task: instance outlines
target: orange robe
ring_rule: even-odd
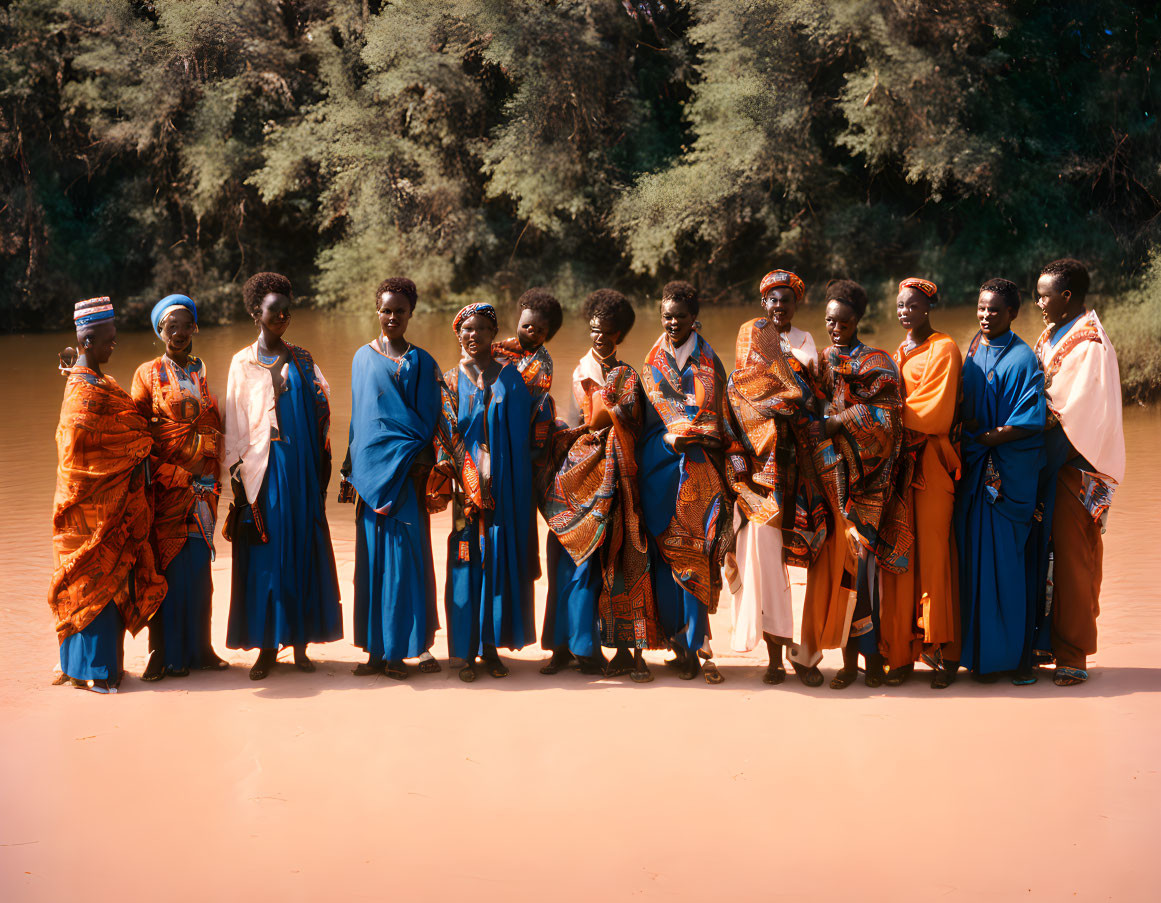
[[[199,476],[218,478],[222,423],[216,400],[209,392],[203,363],[193,369],[193,378],[199,382],[200,395],[180,386],[172,362],[164,356],[139,365],[134,377],[131,393],[140,413],[147,418],[154,443],[151,458],[154,506],[153,537],[159,568],[164,571],[187,542],[199,498],[209,505],[207,523],[200,525],[210,549],[219,496],[217,485],[212,491],[197,491],[192,477]]]
[[[99,376],[89,368],[75,367],[68,376],[57,432],[58,468],[53,517],[54,568],[48,598],[54,614],[59,642],[85,629],[110,602],[117,605],[127,630],[136,635],[161,604],[166,592],[166,582],[158,572],[149,538],[153,511],[146,490],[146,462],[153,444],[146,419],[138,412],[130,396],[109,376]]]
[[[927,341],[908,351],[903,343],[893,356],[900,368],[905,390],[903,424],[905,432],[904,445],[917,450],[916,469],[903,501],[913,509],[915,542],[908,569],[901,573],[881,573],[880,648],[890,668],[901,668],[916,661],[924,644],[943,647],[944,659],[955,662],[959,659],[960,628],[956,544],[951,530],[955,484],[960,472],[960,457],[949,436],[956,421],[963,359],[955,342],[945,334],[935,332]]]

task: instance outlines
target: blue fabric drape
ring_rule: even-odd
[[[319,485],[329,450],[322,447],[313,372],[304,375],[293,358],[287,368],[286,385],[276,401],[278,436],[270,442],[269,462],[258,500],[268,533],[267,543],[247,542],[241,535],[234,541],[232,594],[226,645],[240,649],[268,649],[336,640],[342,637],[342,623],[336,567],[324,505],[325,486]]]
[[[529,557],[529,540],[534,516],[530,432],[532,417],[532,397],[515,367],[503,367],[493,384],[480,389],[459,368],[456,372],[456,422],[453,426],[474,462],[488,461],[489,485],[495,508],[472,512],[462,530],[454,530],[449,537],[447,579],[445,591],[450,654],[461,659],[481,654],[485,645],[516,650],[535,641],[533,594],[533,564]]]
[[[441,408],[438,365],[428,353],[413,346],[398,362],[366,345],[355,354],[352,366],[352,410],[349,447],[351,464],[350,481],[357,493],[354,593],[354,642],[374,658],[394,661],[418,656],[430,647],[438,624],[429,519],[416,478],[426,479],[426,471],[416,472],[417,458],[429,454]]]
[[[1032,350],[1013,332],[1005,344],[985,345],[977,334],[964,361],[962,419],[964,423],[963,474],[958,486],[954,520],[960,559],[961,614],[963,627],[962,665],[982,674],[1019,668],[1031,639],[1035,599],[1029,584],[1026,551],[1036,503],[1037,480],[1044,463],[1044,427],[1046,412],[1044,377]],[[984,432],[1004,424],[1035,431],[1033,435],[989,448],[971,440]]]

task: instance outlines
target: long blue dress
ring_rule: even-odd
[[[1043,373],[1031,348],[1011,331],[987,345],[977,333],[964,360],[962,418],[965,425],[975,421],[975,429],[964,430],[963,475],[958,485],[954,521],[960,560],[960,599],[963,634],[962,665],[979,674],[1019,669],[1032,631],[1034,600],[1028,578],[1026,550],[1035,510],[1037,479],[1044,462],[1044,429],[1046,413]],[[990,448],[970,440],[1003,424],[1035,431],[1032,435]]]
[[[285,385],[275,404],[279,433],[271,440],[268,463],[258,500],[268,539],[259,543],[246,538],[255,526],[248,506],[237,528],[234,542],[231,603],[226,646],[238,649],[268,649],[341,639],[342,623],[336,565],[323,503],[330,463],[330,450],[325,444],[326,400],[313,380],[313,363],[291,356]]]
[[[425,351],[413,346],[397,361],[380,350],[374,342],[357,350],[352,363],[352,409],[350,435],[350,481],[357,493],[354,595],[354,642],[375,660],[395,661],[419,656],[431,646],[438,623],[435,602],[435,583],[429,517],[421,494],[432,462],[431,446],[441,411],[440,376],[435,360]]]
[[[482,654],[484,645],[515,650],[535,641],[533,589],[534,571],[529,549],[534,514],[531,441],[532,398],[516,366],[503,366],[493,383],[480,389],[459,367],[444,374],[443,415],[437,436],[442,458],[454,472],[458,484],[455,520],[449,539],[445,600],[450,656],[465,659]]]
[[[77,680],[100,680],[115,681],[120,677],[123,670],[124,621],[116,604],[111,603],[106,605],[88,626],[63,640],[59,650],[61,671],[66,675]]]

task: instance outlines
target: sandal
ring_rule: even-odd
[[[579,666],[579,670],[582,675],[602,675],[604,672],[604,663],[603,659],[596,656],[576,656]]]
[[[568,667],[572,657],[570,652],[566,649],[554,649],[548,662],[540,668],[539,673],[546,675],[553,675],[558,673]]]
[[[459,678],[462,682],[469,683],[474,682],[477,676],[475,668],[474,662],[465,662],[458,674]]]
[[[702,666],[703,675],[707,684],[716,685],[724,682],[724,677],[720,672],[714,662],[710,661],[705,661]]]
[[[379,674],[383,674],[386,669],[386,663],[382,660],[375,662],[371,661],[360,663],[352,670],[352,674],[359,677]]]
[[[402,661],[397,661],[393,662],[387,662],[384,671],[385,675],[389,678],[402,681],[408,679],[408,672],[406,664]]]
[[[956,673],[946,667],[941,667],[934,672],[931,679],[930,688],[938,690],[947,689],[956,679]]]
[[[824,678],[821,671],[816,665],[808,666],[801,666],[795,663],[793,666],[797,677],[803,685],[814,688],[819,687],[823,684]]]
[[[850,669],[844,668],[840,668],[830,682],[829,687],[834,690],[842,690],[852,685],[857,678],[858,672],[857,668]]]
[[[498,658],[486,662],[489,675],[496,679],[507,677],[510,673],[509,668]]]
[[[150,653],[146,666],[140,678],[142,681],[151,682],[157,681],[166,676],[166,669],[163,662],[161,653],[156,651]]]
[[[421,658],[418,664],[418,669],[420,673],[437,673],[441,672],[442,668],[438,660],[430,656],[426,658]]]
[[[646,667],[642,670],[631,670],[628,672],[631,679],[632,680],[637,683],[645,683],[652,682],[654,679],[652,672]]]
[[[214,671],[227,670],[229,667],[229,663],[216,654],[211,648],[202,654],[202,660],[204,663],[198,666],[198,670],[207,671]]]
[[[1085,682],[1088,678],[1088,674],[1086,670],[1082,669],[1062,666],[1058,666],[1055,670],[1053,677],[1053,681],[1056,686],[1064,687],[1077,685]]]
[[[269,674],[276,660],[276,652],[267,650],[261,653],[249,671],[249,679],[256,681],[265,679]]]
[[[770,663],[766,669],[762,677],[763,683],[770,685],[778,685],[784,682],[787,675],[785,669],[782,664],[778,664]]]
[[[631,674],[634,670],[634,663],[632,655],[625,649],[618,649],[618,651],[605,667],[604,671],[605,677],[615,677],[627,674]]]
[[[897,668],[890,668],[883,682],[886,686],[893,687],[898,687],[905,683],[913,673],[914,669],[914,665],[908,665]]]
[[[1024,668],[1014,672],[1010,682],[1015,686],[1027,686],[1032,685],[1038,682],[1038,677],[1035,668]]]
[[[165,676],[177,678],[187,677],[190,673],[190,669],[187,667],[177,669],[168,667],[165,670]]]

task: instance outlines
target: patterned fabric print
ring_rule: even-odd
[[[683,456],[676,509],[668,527],[658,538],[659,549],[682,587],[708,607],[710,614],[716,611],[722,583],[721,567],[733,544],[732,500],[724,474],[724,451],[729,443],[723,414],[727,379],[724,367],[709,343],[697,334],[695,346],[683,370],[679,370],[666,336],[661,337],[648,354],[642,378],[645,393],[670,433],[699,443]]]
[[[1045,391],[1051,386],[1053,378],[1069,355],[1078,345],[1089,341],[1102,342],[1100,334],[1093,322],[1094,314],[1090,311],[1083,315],[1081,321],[1076,324],[1062,340],[1058,347],[1051,347],[1049,329],[1044,331],[1034,347],[1034,352],[1039,360],[1044,361],[1052,354],[1045,372]],[[973,350],[978,341],[973,343]],[[1056,412],[1052,411],[1054,417]]]
[[[641,522],[636,473],[636,442],[643,422],[644,398],[638,374],[630,367],[618,361],[607,372],[603,387],[587,380],[573,390],[580,397],[585,423],[590,420],[595,404],[603,405],[612,414],[613,425],[593,432],[586,425],[570,429],[559,421],[551,436],[542,494],[546,521],[577,565],[598,553],[604,583],[599,600],[601,641],[607,647],[664,648],[666,644],[660,622],[649,569],[648,548]]]
[[[1082,494],[1081,502],[1095,522],[1100,524],[1103,528],[1115,489],[1115,484],[1110,483],[1104,475],[1080,469]]]
[[[85,629],[111,601],[118,606],[127,629],[135,635],[165,598],[166,582],[157,570],[155,557],[149,542],[151,514],[145,485],[146,469],[143,465],[153,444],[146,419],[139,414],[131,398],[108,376],[102,378],[89,368],[77,367],[69,373],[56,438],[59,460],[53,517],[54,570],[47,599],[57,620],[56,629],[60,641]]]
[[[191,357],[189,374],[198,384],[200,397],[180,384],[172,362],[160,357],[139,367],[133,380],[132,395],[140,413],[147,418],[154,444],[150,460],[151,465],[154,512],[152,536],[159,567],[163,571],[186,544],[192,523],[196,524],[211,549],[214,524],[220,495],[218,445],[213,437],[223,430],[221,415],[205,379],[205,368],[200,360]],[[203,524],[197,514],[199,498],[208,504],[209,522]],[[213,487],[200,487],[194,477],[203,475],[214,479]]]
[[[459,429],[459,401],[458,388],[460,371],[458,366],[444,372],[440,388],[442,408],[435,434],[436,463],[428,478],[427,491],[427,508],[433,512],[443,510],[456,495],[457,483],[462,492],[461,502],[465,517],[472,517],[475,510],[490,510],[495,507],[486,475],[465,445]],[[454,529],[462,529],[464,525],[458,518]]]
[[[912,514],[902,499],[913,477],[914,455],[899,455],[902,438],[903,389],[897,368],[890,355],[857,342],[851,348],[828,347],[822,354],[822,384],[833,405],[829,413],[840,421],[840,430],[832,439],[819,444],[814,453],[815,467],[821,478],[824,491],[855,530],[862,544],[875,554],[881,567],[894,573],[906,570],[914,540]]]
[[[775,330],[766,330],[767,319],[760,318],[743,325],[736,344],[736,368],[726,383],[732,421],[726,474],[743,514],[755,524],[781,523],[786,563],[807,566],[817,555],[827,536],[826,508],[814,467],[807,430],[816,419],[823,397],[814,377],[790,351],[783,338]]]

